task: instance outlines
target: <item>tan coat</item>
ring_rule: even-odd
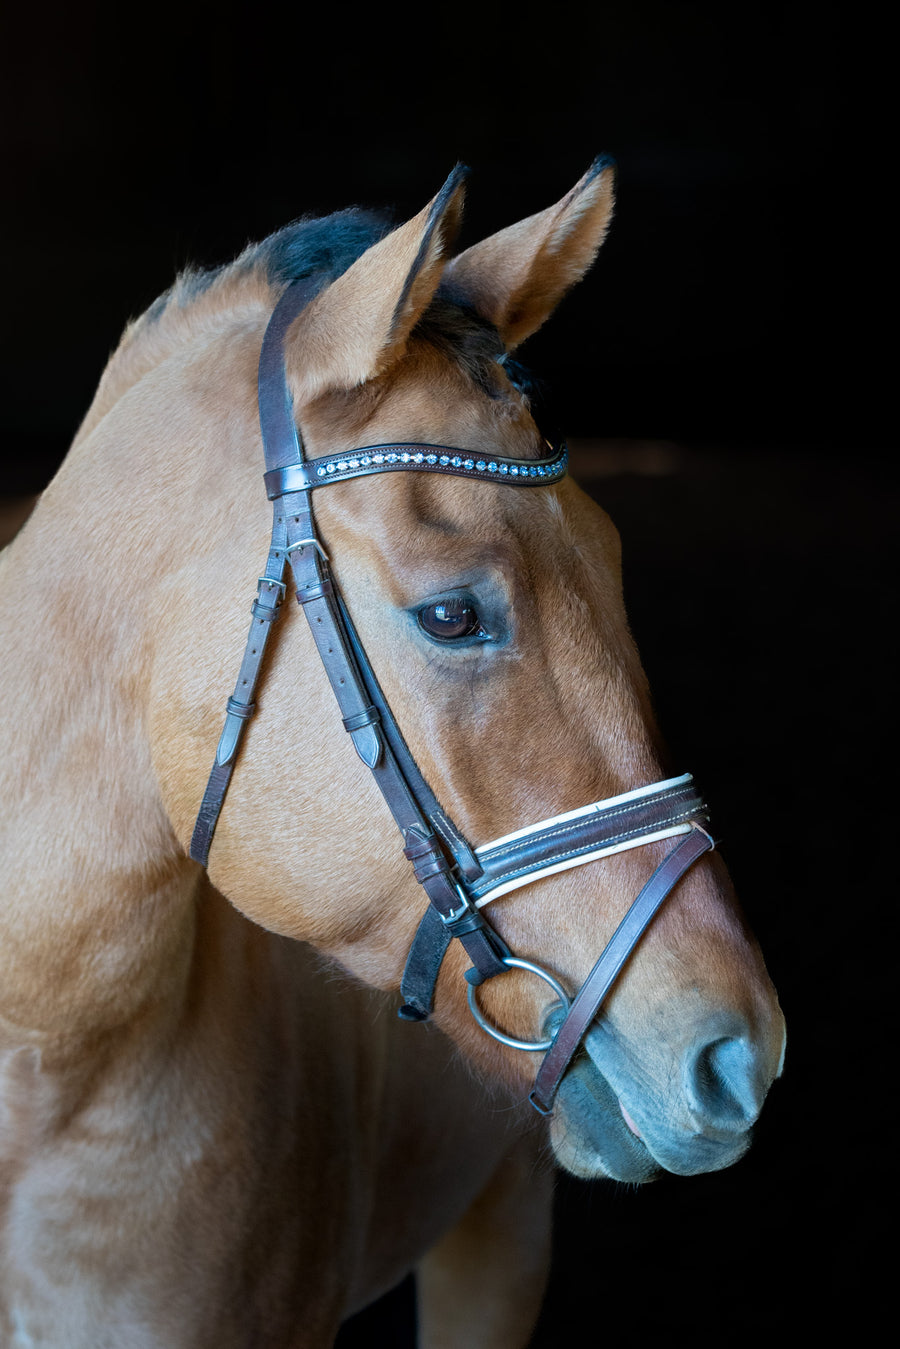
[[[299,612],[284,615],[205,874],[186,853],[241,650],[269,530],[255,402],[256,358],[276,292],[245,259],[197,293],[176,289],[162,314],[140,320],[123,338],[68,459],[0,564],[3,719],[0,944],[0,1345],[26,1349],[319,1349],[346,1315],[418,1268],[423,1346],[510,1349],[526,1344],[547,1271],[552,1158],[579,1175],[619,1174],[617,1153],[639,1146],[660,1164],[685,1173],[722,1167],[739,1155],[783,1053],[783,1025],[773,990],[716,857],[700,863],[655,924],[591,1034],[549,1128],[525,1106],[534,1057],[494,1044],[468,1017],[461,952],[449,955],[438,985],[436,1026],[405,1026],[393,1015],[402,965],[424,904],[379,795],[349,745]],[[647,691],[622,608],[617,533],[570,481],[531,493],[406,474],[342,484],[315,505],[345,598],[413,752],[441,801],[476,845],[542,818],[664,777]],[[611,171],[597,166],[558,204],[448,261],[463,191],[459,185],[364,254],[293,324],[286,352],[295,405],[310,456],[401,438],[528,458],[542,451],[526,402],[498,367],[493,395],[413,330],[441,281],[494,325],[510,349],[536,328],[592,262],[611,215]],[[655,846],[539,882],[497,903],[492,918],[507,941],[576,988],[659,857]],[[439,650],[414,623],[417,606],[462,586],[483,605],[490,643]],[[493,1021],[533,1039],[546,1009],[544,985],[510,973],[481,994]]]

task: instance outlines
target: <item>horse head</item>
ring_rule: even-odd
[[[596,801],[617,800],[666,776],[664,752],[623,605],[619,538],[609,518],[568,477],[516,491],[501,480],[402,471],[330,481],[314,500],[320,547],[413,759],[443,810],[474,848]],[[453,256],[465,185],[457,171],[423,212],[394,230],[371,224],[337,260],[310,267],[311,295],[282,336],[285,377],[307,459],[341,465],[359,448],[415,443],[452,449],[475,464],[543,462],[549,447],[530,383],[510,357],[592,265],[613,210],[613,169],[600,159],[559,203]],[[718,855],[707,853],[682,877],[612,988],[561,1083],[549,1128],[556,1159],[576,1175],[645,1180],[661,1167],[684,1175],[724,1167],[739,1157],[783,1056],[784,1028],[776,997]],[[307,942],[368,986],[396,992],[427,904],[372,776],[349,742],[308,625],[291,605],[266,652],[255,716],[247,729],[209,856],[209,878],[246,916],[273,931]],[[200,324],[170,412],[174,433],[193,435],[196,453],[187,488],[205,516],[203,549],[191,558],[190,597],[155,636],[150,720],[153,759],[168,817],[187,851],[229,683],[238,664],[246,619],[238,597],[252,592],[267,545],[261,450],[255,422],[255,362],[263,326],[285,284],[303,273],[288,233],[243,264],[243,302],[222,326]],[[569,993],[580,987],[628,908],[667,853],[659,840],[544,876],[491,901],[490,923],[508,949],[536,963]],[[465,953],[455,942],[440,967],[433,1017],[481,1076],[524,1099],[534,1084],[535,1056],[486,1035],[470,1014]],[[513,1039],[534,1043],[552,1035],[561,1013],[553,989],[526,969],[512,967],[477,990],[481,1015]]]

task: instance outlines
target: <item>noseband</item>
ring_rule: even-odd
[[[661,904],[691,865],[715,844],[705,828],[706,809],[688,774],[643,787],[533,825],[474,849],[443,810],[421,773],[390,710],[334,580],[312,516],[312,490],[350,478],[395,471],[427,471],[528,488],[557,482],[566,474],[567,450],[560,442],[545,459],[533,461],[475,455],[467,451],[428,444],[389,444],[307,461],[298,438],[284,367],[283,344],[287,329],[323,283],[315,277],[292,282],[276,306],[264,336],[259,367],[259,408],[266,467],[265,485],[275,513],[265,573],[259,578],[247,645],[192,838],[190,856],[205,866],[246,723],[255,710],[253,699],[268,637],[286,594],[285,575],[289,562],[297,594],[357,754],[371,771],[403,836],[405,853],[430,900],[409,952],[401,983],[401,1018],[418,1021],[430,1016],[440,964],[453,938],[461,941],[473,965],[466,973],[469,1007],[483,1030],[504,1044],[545,1054],[530,1099],[539,1112],[548,1114],[562,1077],[597,1011]],[[514,955],[482,912],[489,901],[542,877],[648,843],[678,837],[678,841],[644,886],[573,1000],[544,968]],[[554,1036],[534,1042],[515,1040],[488,1023],[477,1003],[477,988],[484,981],[516,968],[535,974],[554,991],[562,1011]]]

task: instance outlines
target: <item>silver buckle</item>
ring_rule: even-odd
[[[314,538],[307,538],[297,541],[287,546],[284,551],[287,555],[293,551],[301,549],[308,545],[312,545],[317,551],[326,564],[330,564],[330,559],[318,539]]]
[[[462,902],[459,910],[453,910],[446,914],[438,912],[441,920],[445,925],[450,924],[463,916],[466,912],[477,912],[476,906],[474,906],[463,890],[458,882],[454,881],[454,887]]]
[[[264,576],[258,577],[257,594],[261,598],[261,591],[263,586],[273,587],[277,587],[280,593],[279,598],[279,603],[284,601],[286,594],[286,586],[284,582],[277,579]]]

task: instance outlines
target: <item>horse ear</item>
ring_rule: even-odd
[[[591,265],[603,241],[613,213],[615,164],[606,156],[600,156],[570,192],[555,205],[501,231],[463,252],[450,264],[445,275],[450,286],[496,327],[508,350],[513,349],[540,327],[572,285],[581,279]]]
[[[457,166],[433,200],[417,215],[372,246],[307,306],[291,327],[284,343],[286,365],[292,384],[305,400],[327,391],[353,388],[383,372],[401,356],[411,331],[433,297],[456,238],[462,214],[466,168]]]

